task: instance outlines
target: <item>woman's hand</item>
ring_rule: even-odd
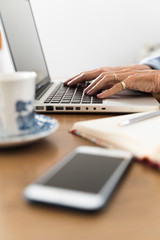
[[[97,95],[97,97],[102,98],[106,98],[121,91],[122,91],[122,86],[121,82],[123,81],[128,89],[137,90],[145,92],[149,92],[156,93],[160,92],[160,71],[156,70],[152,70],[149,66],[143,65],[130,65],[132,66],[118,67],[109,68],[111,67],[105,67],[97,69],[90,71],[84,72],[64,82],[65,85],[72,86],[77,84],[78,83],[88,81],[92,81],[92,82],[85,90],[85,91],[88,95],[92,95],[97,93],[98,91],[104,89],[108,89]]]

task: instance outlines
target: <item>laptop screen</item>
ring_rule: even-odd
[[[37,73],[36,90],[45,84],[50,81],[49,75],[41,45],[38,35],[30,5],[29,1],[23,0],[0,0],[0,7],[1,15],[4,27],[7,37],[13,61],[14,66],[16,71],[33,71]]]

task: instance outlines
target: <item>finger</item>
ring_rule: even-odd
[[[129,77],[123,81],[128,89],[137,90],[144,92],[154,92],[152,93],[160,92],[160,85],[158,80],[159,73],[156,71],[151,71],[153,72],[148,72],[139,74],[135,74]],[[123,90],[122,85],[121,83],[118,83],[113,86],[113,87],[108,90],[107,90],[102,93],[97,95],[98,98],[106,98],[115,94]]]
[[[106,98],[115,94],[123,90],[122,85],[121,83],[118,83],[116,84],[111,88],[97,95],[98,98]],[[127,87],[127,84],[126,85]]]
[[[65,85],[69,82],[75,78],[76,78],[81,75],[79,74],[75,75],[74,77],[70,78],[65,81],[64,80],[64,85]]]
[[[115,68],[102,68],[89,71],[85,72],[83,72],[77,75],[72,78],[69,79],[64,82],[64,85],[68,85],[70,86],[75,85],[79,82],[89,81],[93,80],[99,76],[100,74],[105,73],[110,74],[114,74],[115,72],[115,74],[128,72],[128,73],[132,71],[128,69],[123,68],[125,69],[115,67]],[[105,71],[103,70],[105,69]]]
[[[88,87],[84,90],[86,94],[87,93],[88,94],[91,90],[92,89],[96,86],[99,86],[97,85],[99,81],[100,82],[102,79],[106,79],[106,82],[108,77],[108,80],[115,80],[115,74],[113,73],[110,74],[110,72],[108,73],[109,72],[104,72],[100,74]]]
[[[88,91],[87,92],[88,95],[93,95],[97,92],[102,89],[104,89],[106,83],[105,83],[107,76],[104,76],[103,78],[98,81],[100,82],[98,82]]]
[[[84,75],[85,73],[81,73],[77,75],[72,78],[69,79],[64,82],[64,85],[69,85],[70,82],[75,81],[79,79],[79,81],[82,81],[84,77]],[[86,75],[87,75],[88,74],[86,74]],[[86,77],[87,79],[87,76]]]
[[[90,81],[94,79],[99,76],[102,72],[102,70],[100,69],[94,69],[96,70],[86,71],[88,72],[83,72],[72,78],[64,82],[64,84],[66,84],[70,86],[76,85],[77,83],[81,82]]]
[[[88,95],[92,95],[94,94],[100,90],[105,89],[111,86],[110,85],[112,82],[112,86],[113,85],[119,81],[115,80],[115,75],[113,74],[109,75],[101,74],[101,76],[95,81],[91,84],[90,84],[88,88],[87,87],[85,91]]]
[[[107,76],[107,74],[105,73],[101,73],[88,87],[84,90],[86,94],[87,93],[91,90],[89,89],[91,89],[95,87],[98,83],[99,82]],[[115,77],[113,76],[112,76],[113,78]]]
[[[103,73],[92,82],[85,90],[85,91],[87,94],[91,93],[91,95],[94,89],[94,93],[99,90],[105,88],[103,87],[107,87],[108,84],[108,83],[112,81],[112,85],[118,82],[119,82],[118,77],[119,79],[118,74],[113,73],[109,74],[111,73],[108,74],[108,72],[104,72],[106,73]],[[108,86],[109,88],[110,86],[110,85]],[[126,77],[126,74],[125,75]],[[121,80],[121,77],[120,78]]]
[[[151,74],[145,73],[141,74],[141,73],[139,74],[134,74],[129,76],[124,80],[122,81],[126,84],[126,88],[134,90],[137,90],[145,92],[152,92],[151,89],[153,89],[153,73]],[[121,83],[122,82],[115,84],[113,87],[97,95],[98,98],[106,98],[115,94],[123,90],[123,87]],[[148,80],[150,81],[145,81]]]
[[[132,74],[145,72],[148,71],[157,71],[155,70],[154,70],[147,66],[141,65],[129,65],[131,66],[115,67],[105,67],[81,73],[65,81],[64,84],[68,84],[66,83],[73,81],[71,80],[77,79],[83,75],[87,75],[87,74],[91,76],[91,77],[90,81],[91,80],[95,78],[100,74],[103,72],[108,72],[106,73],[111,74],[116,73],[116,74],[120,73],[127,72],[131,74],[132,71]],[[94,75],[91,74],[96,74]],[[86,77],[87,79],[87,76]]]
[[[121,81],[122,81],[128,77],[128,75],[130,76],[134,73],[130,72],[125,72],[123,73],[119,73],[121,74],[117,73],[109,74],[103,73],[92,83],[85,89],[85,93],[90,94],[88,95],[92,95],[94,94],[98,91],[102,89],[114,87],[112,86],[116,84]]]

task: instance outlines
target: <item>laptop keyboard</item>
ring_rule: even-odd
[[[85,82],[86,83],[79,83],[76,87],[72,87],[64,86],[62,82],[47,98],[44,102],[45,103],[49,103],[58,104],[56,103],[65,104],[100,104],[102,103],[102,99],[99,99],[95,96],[90,96],[84,93],[84,89],[88,86],[89,83]]]

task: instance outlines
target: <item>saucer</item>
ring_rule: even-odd
[[[53,118],[38,114],[35,114],[34,123],[32,127],[26,132],[22,134],[13,136],[11,137],[0,138],[0,147],[12,147],[27,144],[43,138],[49,135],[55,131],[56,131],[59,125],[57,120]]]

